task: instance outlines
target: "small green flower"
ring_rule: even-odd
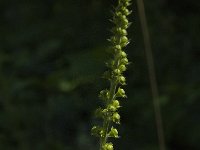
[[[123,58],[122,60],[121,58],[121,62],[120,60],[121,64],[125,65],[129,65],[127,64],[129,63],[127,58]]]
[[[123,11],[123,13],[127,16],[131,14],[131,10],[130,12],[129,10],[125,8],[121,10]]]
[[[127,35],[127,31],[126,30],[121,28],[122,27],[116,27],[111,30],[113,31],[111,32],[116,33],[120,36],[126,36]]]
[[[120,41],[121,39],[120,43],[121,41],[121,46],[124,47],[129,43],[129,41],[127,37],[126,36],[122,36],[124,37],[121,37]]]
[[[120,71],[123,72],[127,70],[125,69],[127,69],[125,65],[120,65],[119,68]]]
[[[119,108],[120,106],[120,104],[118,100],[113,100],[112,104],[115,108]]]
[[[122,72],[121,71],[120,69],[116,69],[112,72],[114,72],[114,74],[118,75]]]
[[[115,113],[114,113],[112,117],[112,121],[118,124],[120,124],[120,116],[117,112]]]
[[[119,76],[118,79],[119,83],[123,85],[127,84],[126,83],[126,80],[124,76]]]
[[[117,93],[116,92],[116,97],[126,97],[126,95],[124,89],[123,89],[119,87]]]
[[[112,127],[109,133],[110,138],[111,137],[118,138],[119,136],[118,137],[118,132],[116,128]]]
[[[113,112],[117,110],[119,107],[120,109],[120,105],[118,100],[113,100],[111,104],[108,105],[108,110],[112,111]]]
[[[116,111],[118,109],[116,107],[111,104],[108,106],[108,110],[112,111]]]
[[[127,58],[127,54],[123,51],[121,51],[120,55],[122,58],[126,58],[127,60],[126,56]]]
[[[119,51],[120,49],[121,51],[121,45],[117,45],[116,44],[115,49]]]
[[[120,34],[124,36],[128,35],[127,34],[127,31],[124,29],[122,29]]]
[[[111,143],[105,143],[105,145],[103,145],[103,150],[113,150],[113,144]]]

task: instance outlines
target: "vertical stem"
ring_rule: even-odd
[[[108,129],[110,124],[110,120],[108,119],[104,119],[103,124],[103,129],[105,129],[105,133],[103,137],[101,137],[100,142],[100,150],[103,150],[103,147],[101,146],[105,145],[106,141],[107,143],[107,139]],[[109,103],[113,100],[117,86],[117,84],[113,79],[110,83],[110,99],[108,103]],[[106,105],[108,105],[107,103]]]
[[[148,67],[149,72],[149,76],[151,87],[153,99],[154,108],[155,116],[156,120],[157,130],[158,137],[160,150],[165,150],[165,139],[164,135],[162,119],[161,110],[159,102],[159,94],[157,85],[155,69],[153,55],[151,47],[151,43],[149,34],[148,27],[146,19],[144,3],[143,0],[137,0],[138,10],[142,28],[143,36],[144,40],[145,50]]]

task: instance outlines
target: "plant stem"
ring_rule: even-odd
[[[154,63],[153,53],[151,48],[151,44],[149,32],[147,23],[146,18],[145,9],[143,0],[137,0],[138,10],[142,28],[143,35],[145,47],[145,51],[146,55],[148,68],[149,72],[149,76],[152,93],[153,99],[154,109],[156,121],[157,131],[159,143],[160,150],[164,150],[166,149],[164,131],[163,127],[162,118],[161,109],[159,101],[159,95],[157,83],[156,77],[156,73]]]
[[[103,147],[102,147],[107,141],[107,137],[109,126],[111,122],[110,119],[104,119],[103,124],[103,128],[105,133],[103,137],[101,137],[100,142],[100,150],[103,150]],[[114,100],[115,93],[117,86],[117,84],[114,80],[113,78],[112,81],[110,83],[110,98],[106,105],[107,105],[113,100]]]

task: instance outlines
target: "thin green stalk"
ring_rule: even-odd
[[[159,95],[157,83],[156,77],[156,73],[154,63],[153,53],[151,48],[151,44],[149,32],[147,23],[146,18],[145,9],[143,0],[137,0],[138,10],[142,28],[143,36],[144,39],[145,51],[147,62],[149,72],[149,76],[152,93],[153,99],[154,108],[155,116],[156,120],[157,132],[159,143],[160,150],[164,150],[166,149],[164,132],[162,120],[161,109],[159,101]]]
[[[105,145],[107,140],[107,138],[108,138],[106,133],[108,133],[109,126],[111,122],[110,120],[104,120],[103,123],[103,128],[106,129],[105,132],[105,136],[104,136],[99,140],[101,140],[100,144],[101,142],[100,149],[100,150],[104,150],[103,149],[102,145]],[[113,99],[114,101],[115,92],[117,87],[117,83],[115,81],[111,81],[110,92],[110,99],[107,105],[109,105],[112,101]]]

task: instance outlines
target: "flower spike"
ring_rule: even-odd
[[[118,110],[121,106],[119,100],[116,100],[116,98],[126,98],[125,90],[120,86],[126,85],[126,79],[123,74],[126,70],[129,63],[127,56],[127,53],[123,49],[128,45],[130,41],[127,36],[128,35],[127,30],[131,23],[128,20],[128,16],[132,13],[127,7],[131,5],[131,0],[118,0],[118,5],[114,8],[112,13],[113,17],[109,20],[115,25],[111,30],[112,35],[108,40],[110,43],[110,51],[113,57],[113,58],[106,63],[108,70],[102,76],[110,82],[110,86],[109,90],[102,90],[99,95],[99,99],[103,100],[104,106],[97,109],[95,114],[99,118],[103,119],[102,126],[94,126],[92,129],[92,134],[100,138],[100,150],[114,150],[112,142],[108,142],[108,137],[114,138],[118,138],[118,130],[111,125],[114,124],[120,124],[120,115]]]

